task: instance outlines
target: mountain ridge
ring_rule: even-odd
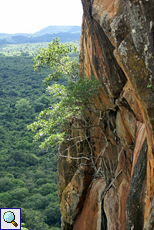
[[[11,44],[33,43],[42,42],[49,42],[55,37],[59,37],[62,42],[70,41],[74,40],[78,40],[80,39],[80,35],[81,27],[79,26],[48,26],[36,32],[31,34],[29,33],[13,33],[15,34],[0,33],[0,45]]]

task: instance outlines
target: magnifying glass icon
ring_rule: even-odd
[[[15,221],[15,216],[13,212],[9,211],[8,211],[4,213],[3,217],[4,221],[8,223],[12,223],[16,228],[18,225]]]

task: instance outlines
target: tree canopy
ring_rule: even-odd
[[[98,81],[93,77],[83,79],[79,79],[79,65],[77,60],[71,58],[69,54],[76,52],[77,48],[73,45],[61,43],[59,39],[55,38],[52,43],[49,44],[47,48],[42,48],[39,53],[36,57],[34,61],[34,69],[39,71],[43,68],[47,67],[52,71],[44,80],[47,86],[47,92],[52,96],[53,102],[48,108],[42,111],[37,118],[37,121],[36,121],[27,127],[36,133],[35,140],[39,139],[43,140],[41,146],[43,148],[58,145],[64,140],[68,133],[69,125],[69,119],[73,117],[76,118],[83,116],[83,112],[87,104],[90,103],[90,99],[95,93],[98,86]],[[59,84],[60,80],[64,80]]]
[[[12,45],[11,47],[7,47],[6,55],[1,55],[0,62],[0,66],[1,70],[0,75],[0,89],[1,95],[0,106],[0,176],[0,208],[21,208],[21,221],[26,224],[22,226],[23,229],[38,230],[38,225],[33,223],[33,214],[39,217],[42,216],[39,221],[40,223],[40,229],[60,229],[60,223],[61,219],[59,207],[59,202],[57,194],[57,182],[56,178],[57,162],[57,149],[46,151],[39,148],[39,143],[33,141],[33,134],[27,130],[27,125],[33,122],[34,119],[40,111],[48,107],[51,103],[51,96],[45,91],[42,79],[50,73],[47,69],[43,69],[41,73],[33,71],[33,60],[30,51],[30,56],[19,56],[17,47]],[[25,46],[20,46],[22,52],[25,50]],[[38,46],[34,48],[35,53],[38,48]],[[12,47],[12,52],[8,53],[8,52]],[[51,217],[55,216],[54,220]],[[52,209],[48,206],[52,206]]]

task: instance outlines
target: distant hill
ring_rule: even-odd
[[[73,41],[79,41],[80,39],[80,35],[81,27],[79,26],[49,26],[37,32],[32,34],[18,33],[20,34],[9,34],[1,33],[0,36],[0,45],[9,44],[14,44],[31,43],[46,42],[50,42],[52,41],[54,37],[59,37],[62,42]]]
[[[41,31],[39,31],[35,33],[34,32],[34,36],[41,36],[46,34],[50,34],[65,33],[80,33],[81,29],[81,27],[79,26],[49,26],[45,28],[40,30]]]

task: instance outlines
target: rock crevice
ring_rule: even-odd
[[[142,229],[147,230],[154,229],[154,221],[153,217],[154,203],[154,122],[154,87],[153,83],[154,73],[154,0],[125,0],[82,0],[83,8],[84,12],[81,32],[80,53],[80,79],[94,75],[100,83],[98,91],[92,100],[94,107],[88,111],[87,117],[91,127],[87,128],[86,132],[90,138],[79,141],[77,145],[74,139],[71,143],[62,143],[60,150],[61,154],[66,149],[65,154],[65,158],[59,158],[58,169],[58,182],[60,203],[63,222],[62,223],[62,230],[101,230],[105,229],[112,230],[119,230]],[[85,136],[85,128],[71,133],[72,138],[79,136]],[[82,128],[82,121],[73,121],[76,123]],[[82,151],[82,159],[80,154]]]

